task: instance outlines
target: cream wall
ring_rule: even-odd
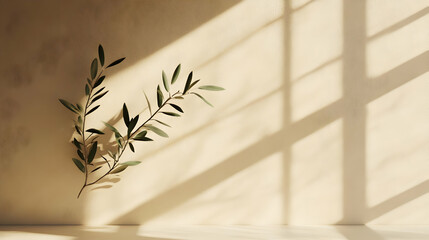
[[[429,185],[429,0],[373,0],[361,1],[320,0],[298,1],[263,0],[105,1],[20,1],[0,1],[0,47],[0,224],[332,224],[376,223],[381,224],[429,224]],[[123,159],[143,161],[139,165],[88,190],[77,201],[76,196],[84,178],[70,160],[75,151],[68,141],[72,136],[72,115],[59,104],[57,98],[83,102],[83,85],[99,43],[103,43],[107,59],[128,58],[105,79],[110,90],[99,111],[91,115],[90,125],[102,128],[101,120],[115,122],[125,101],[133,115],[145,109],[143,88],[154,102],[156,84],[160,83],[162,68],[171,74],[177,64],[182,63],[182,73],[194,70],[196,78],[227,88],[225,92],[205,94],[216,108],[208,107],[198,99],[187,99],[183,105],[186,114],[179,119],[170,120],[169,139],[156,138],[155,142],[136,145],[136,155],[126,151]]]

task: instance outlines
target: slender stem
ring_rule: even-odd
[[[90,183],[85,183],[85,186],[89,186],[94,184],[96,183],[109,174],[115,167],[119,161],[120,158],[124,152],[131,138],[146,124],[165,106],[168,102],[178,94],[181,92],[179,91],[178,91],[172,95],[169,96],[165,101],[151,116],[132,133],[131,132],[130,136],[125,142],[124,146],[120,152],[117,158],[112,165],[112,167],[103,175],[94,181]]]
[[[84,114],[83,118],[82,129],[82,138],[83,150],[83,154],[85,158],[85,166],[84,164],[85,170],[85,178],[84,183],[78,194],[77,198],[79,198],[83,190],[87,185],[88,179],[88,165],[87,154],[87,150],[86,141],[89,140],[85,138],[85,134],[86,114],[89,106],[89,102],[91,98],[92,90],[93,92],[93,88],[91,85],[91,88],[87,98],[83,113]],[[101,70],[99,74],[95,79],[98,79],[101,75],[104,69],[101,69]],[[88,138],[92,135],[93,134],[91,134]]]

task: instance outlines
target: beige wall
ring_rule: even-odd
[[[0,1],[0,224],[285,224],[321,224],[372,223],[429,224],[429,56],[429,1],[417,0],[343,0],[267,0],[101,1]],[[183,73],[194,69],[196,78],[227,88],[226,92],[206,94],[216,108],[209,108],[196,98],[184,101],[185,117],[168,121],[175,127],[169,131],[170,138],[136,146],[136,154],[126,153],[123,159],[143,161],[139,166],[127,169],[125,173],[84,192],[80,200],[75,198],[84,178],[70,160],[75,151],[68,141],[72,135],[71,115],[57,101],[58,97],[83,102],[83,85],[99,42],[105,47],[106,58],[112,60],[126,55],[126,61],[111,72],[105,84],[111,91],[105,98],[101,109],[91,116],[90,125],[101,128],[101,120],[114,122],[124,101],[134,115],[146,108],[142,90],[146,90],[153,101],[162,68],[171,74],[177,63],[182,63]]]

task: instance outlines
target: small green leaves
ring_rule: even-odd
[[[168,137],[167,133],[166,133],[160,129],[152,125],[146,125],[145,127],[149,130],[153,131],[153,132],[162,137],[166,137],[166,138]]]
[[[137,165],[141,163],[141,161],[129,161],[125,162],[119,164],[121,165],[128,166],[133,166]]]
[[[211,91],[221,91],[225,90],[224,88],[212,85],[203,85],[205,86],[200,86],[199,89]]]
[[[130,141],[129,145],[132,152],[135,152],[135,150],[133,145]]]
[[[136,125],[138,121],[139,117],[139,116],[138,114],[135,118],[131,119],[127,130],[127,135],[129,138],[132,131]]]
[[[98,62],[96,58],[94,59],[93,60],[91,64],[91,69],[90,73],[91,75],[91,79],[95,79],[96,76],[98,71]]]
[[[115,168],[115,169],[110,172],[110,174],[114,174],[119,173],[125,170],[128,166],[126,165],[119,165],[119,166]]]
[[[60,102],[68,109],[73,112],[78,114],[78,111],[72,104],[67,101],[63,99],[59,99]]]
[[[88,155],[88,164],[91,164],[94,158],[97,151],[97,146],[98,142],[96,140],[92,145]]]
[[[85,131],[88,132],[102,135],[105,133],[99,130],[94,128],[92,128]]]
[[[85,158],[82,152],[78,149],[77,152],[78,156],[84,161],[85,161]]]
[[[81,144],[75,137],[73,140],[73,144],[79,149],[81,149]]]
[[[194,92],[191,92],[191,94],[193,94],[197,96],[207,104],[212,107],[214,106],[203,97],[199,94]]]
[[[116,60],[107,66],[106,68],[109,68],[114,66],[122,62],[125,58],[126,57],[122,58],[121,58],[117,60]]]
[[[182,113],[184,113],[182,109],[177,105],[170,103],[169,105],[171,106],[178,111]]]
[[[196,85],[200,80],[201,79],[199,79],[195,81],[190,85],[189,89],[193,89],[191,88]]]
[[[108,93],[110,91],[105,91],[105,92],[100,94],[100,95],[95,96],[91,101],[90,105],[96,101],[100,99]]]
[[[172,77],[171,84],[174,84],[177,79],[181,69],[181,64],[179,64],[176,68],[174,72]]]
[[[101,106],[99,105],[96,106],[87,112],[86,115],[88,115],[96,110]]]
[[[168,92],[169,92],[169,84],[168,79],[164,71],[162,71],[162,78],[165,90]]]
[[[145,96],[145,98],[147,102],[150,114],[152,115],[152,111],[150,103],[147,96],[145,92],[143,92]]]
[[[88,84],[86,84],[85,87],[85,95],[88,96],[89,96],[90,92],[90,89]]]
[[[193,75],[193,72],[191,71],[188,76],[183,92],[184,95],[190,88],[191,83]]]
[[[104,66],[104,59],[105,61],[104,51],[102,45],[100,44],[98,48],[98,53],[101,66]]]
[[[75,129],[78,134],[81,135],[82,135],[80,128],[76,125],[75,124]]]
[[[91,173],[96,171],[100,169],[102,166],[100,166],[96,168],[91,171]]]
[[[141,132],[135,137],[132,139],[139,141],[153,141],[153,140],[147,137],[146,138],[147,131],[143,131]]]
[[[123,119],[126,126],[128,127],[130,122],[128,109],[127,108],[126,104],[124,102],[123,107]]]
[[[98,87],[104,80],[105,78],[104,74],[103,76],[102,76],[99,78],[98,78],[93,87],[94,88]]]
[[[156,119],[152,119],[155,121],[165,126],[170,127],[171,127],[171,126],[163,122]]]
[[[166,115],[176,117],[180,117],[180,115],[176,113],[172,112],[160,112]]]
[[[163,102],[163,94],[158,84],[157,91],[157,101],[158,107],[161,107]]]
[[[97,90],[97,91],[93,96],[97,95],[99,93],[105,89],[105,87],[100,88],[102,89]]]
[[[77,160],[79,159],[73,158],[72,159],[73,161],[78,168],[81,172],[85,173],[85,168],[81,161]]]

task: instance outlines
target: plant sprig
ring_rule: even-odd
[[[189,73],[182,92],[181,90],[174,92],[171,89],[178,79],[181,69],[181,63],[176,67],[170,79],[168,78],[166,73],[162,70],[162,89],[159,84],[156,89],[157,101],[157,107],[154,112],[146,93],[143,94],[147,103],[150,115],[144,122],[139,125],[138,124],[140,118],[139,113],[132,118],[125,102],[122,108],[122,119],[127,129],[126,133],[122,134],[113,126],[105,122],[105,126],[113,133],[117,146],[114,152],[108,151],[108,156],[110,160],[105,156],[99,154],[102,160],[97,167],[93,167],[93,163],[96,158],[98,148],[100,144],[96,140],[99,135],[104,135],[103,131],[93,128],[87,128],[86,123],[88,115],[99,109],[100,105],[92,106],[109,92],[102,85],[106,76],[102,74],[105,70],[122,62],[126,58],[120,58],[105,66],[105,58],[103,46],[99,45],[98,50],[98,58],[94,58],[90,66],[90,77],[88,77],[85,86],[86,103],[82,108],[78,103],[73,104],[63,99],[59,99],[62,105],[74,113],[77,117],[74,125],[77,138],[75,137],[72,142],[75,147],[78,158],[71,158],[78,169],[85,174],[84,183],[77,196],[79,198],[83,190],[87,187],[95,184],[108,175],[120,173],[130,166],[138,165],[141,161],[132,161],[120,162],[121,158],[128,146],[132,152],[136,151],[133,143],[137,142],[154,141],[148,135],[149,131],[161,137],[169,137],[167,133],[156,125],[171,127],[171,126],[155,118],[157,115],[162,114],[172,117],[180,117],[184,112],[182,108],[174,101],[182,99],[191,94],[197,96],[207,104],[213,107],[202,95],[194,91],[196,85],[200,80],[193,81],[193,72]],[[105,173],[91,181],[89,180],[90,174],[96,172],[104,166],[108,167]],[[220,91],[225,89],[212,85],[205,85],[197,88],[201,90],[216,91]]]

